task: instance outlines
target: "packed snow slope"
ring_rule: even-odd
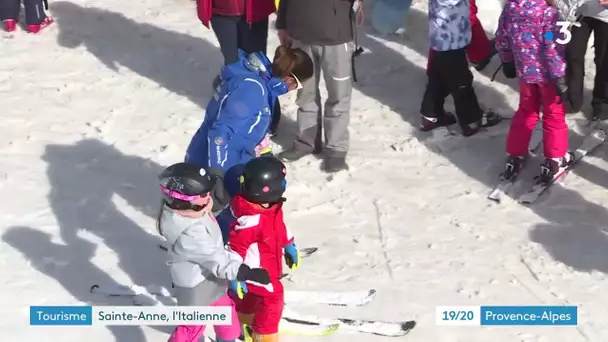
[[[416,342],[608,341],[608,279],[608,238],[604,229],[608,221],[608,168],[606,147],[598,148],[567,179],[534,205],[525,208],[510,199],[498,207],[485,199],[502,167],[508,121],[476,137],[439,140],[417,131],[419,105],[424,88],[427,47],[426,1],[416,1],[408,16],[407,35],[381,38],[367,26],[359,31],[359,42],[368,52],[357,59],[358,78],[352,104],[350,171],[330,178],[319,171],[320,160],[310,157],[288,166],[286,220],[301,247],[320,247],[286,283],[288,289],[341,290],[378,289],[376,301],[356,309],[301,306],[298,310],[330,316],[389,320],[416,319],[420,325],[402,340]],[[155,177],[163,167],[182,160],[188,141],[204,117],[204,107],[211,93],[211,81],[223,63],[214,34],[198,22],[192,0],[51,1],[51,12],[58,24],[35,37],[22,31],[3,35],[0,42],[0,206],[1,340],[37,342],[166,341],[168,328],[156,327],[29,327],[29,305],[125,304],[88,294],[90,284],[169,284],[169,277],[153,226],[159,195]],[[579,305],[579,326],[574,328],[528,327],[443,327],[434,325],[436,305]],[[483,105],[511,117],[518,100],[516,85],[499,75],[493,83],[489,78],[500,63],[496,60],[482,73],[475,72],[475,88]],[[293,137],[296,107],[293,94],[282,100],[285,115],[276,149],[287,148]],[[494,31],[501,6],[497,0],[479,0],[480,15],[489,33]],[[572,143],[578,143],[588,129],[582,114],[569,116]],[[382,336],[335,334],[322,339],[328,341],[390,341]],[[586,86],[589,95],[594,73],[590,43]],[[305,341],[311,338],[284,335],[283,341]],[[269,53],[278,42],[273,30]]]

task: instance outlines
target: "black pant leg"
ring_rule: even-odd
[[[0,0],[0,20],[18,20],[20,11],[20,0]]]
[[[468,62],[465,48],[456,50],[437,52],[434,62],[438,64],[443,82],[447,85],[447,89],[452,96],[454,100],[456,115],[461,126],[466,126],[481,119],[482,113],[476,94],[473,87],[473,76],[469,68]]]
[[[238,61],[238,24],[241,17],[231,16],[212,15],[211,22],[212,28],[220,45],[220,47],[224,60],[225,65],[233,63]]]
[[[238,48],[241,49],[247,53],[260,52],[266,54],[268,37],[269,22],[268,18],[252,23],[247,23],[245,17],[241,17],[238,23]]]
[[[44,9],[45,8],[42,0],[23,0],[24,4],[26,23],[28,25],[39,25],[45,20],[46,16]]]
[[[593,116],[601,120],[608,120],[608,23],[602,21],[597,19],[589,18],[594,35],[594,48],[595,56],[594,60],[596,67],[596,74],[594,84],[592,104],[593,112]]]
[[[280,103],[278,98],[277,98],[274,104],[273,110],[272,111],[271,122],[268,131],[271,135],[275,135],[278,131],[278,129],[282,113],[281,112],[281,108]]]
[[[581,22],[581,27],[573,26],[571,31],[572,33],[572,38],[566,49],[567,71],[567,80],[569,101],[571,106],[570,111],[573,112],[577,112],[581,110],[583,103],[584,77],[585,75],[585,55],[587,50],[587,46],[591,31],[589,24],[588,18],[584,18]]]
[[[438,118],[445,114],[444,106],[445,102],[445,98],[450,94],[446,86],[446,85],[443,81],[439,66],[437,64],[437,60],[436,55],[439,53],[435,52],[433,62],[430,64],[428,72],[428,79],[422,102],[420,111],[421,115],[430,118]]]

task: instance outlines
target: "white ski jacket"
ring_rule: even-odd
[[[471,40],[471,25],[469,15],[469,0],[429,0],[429,38],[431,50],[440,51],[450,51],[464,48],[470,44]]]
[[[227,293],[227,280],[235,280],[239,269],[243,262],[242,258],[237,254],[230,251],[225,247],[219,225],[210,212],[199,218],[190,218],[179,215],[165,205],[159,219],[160,234],[168,241],[168,263],[174,286],[174,294],[177,298],[179,305],[190,306],[203,306],[210,305]]]

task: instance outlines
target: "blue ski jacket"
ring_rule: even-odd
[[[259,52],[247,55],[243,51],[239,51],[239,61],[224,67],[220,75],[221,82],[207,107],[204,121],[192,139],[186,153],[186,161],[228,173],[232,168],[241,167],[255,156],[255,148],[264,138],[268,130],[275,101],[279,96],[288,92],[288,86],[283,80],[272,76],[271,71],[271,63],[263,53]]]

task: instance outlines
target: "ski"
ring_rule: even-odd
[[[301,291],[293,290],[285,291],[285,303],[304,303],[323,304],[335,306],[362,306],[367,304],[375,298],[376,290],[371,289],[366,291],[325,292],[317,291]]]
[[[591,134],[586,137],[580,146],[574,152],[574,160],[570,165],[559,172],[548,182],[541,182],[538,178],[533,186],[518,199],[521,204],[532,204],[547,190],[554,184],[561,179],[571,170],[589,153],[599,146],[605,141],[607,134],[603,129],[596,129]]]
[[[310,257],[310,256],[318,251],[318,248],[316,247],[306,247],[308,248],[303,248],[299,249],[301,258],[305,258]],[[158,246],[160,250],[167,251],[168,249],[164,244],[160,244]]]
[[[416,321],[389,322],[370,320],[364,320],[341,318],[323,318],[312,315],[302,315],[292,310],[288,307],[285,307],[283,314],[283,319],[292,322],[299,324],[325,324],[327,325],[336,324],[340,325],[338,331],[344,331],[366,333],[389,337],[399,337],[408,334],[416,325]]]
[[[366,291],[325,292],[317,291],[305,291],[289,290],[285,291],[285,303],[301,303],[318,304],[338,306],[362,306],[367,304],[375,298],[376,290],[371,289]],[[90,292],[107,296],[116,297],[136,297],[132,300],[146,306],[154,297],[163,297],[172,298],[171,292],[164,287],[156,285],[143,286],[135,285],[111,285],[101,286],[97,284],[90,287]]]
[[[502,200],[503,196],[507,196],[511,190],[515,187],[519,178],[521,171],[519,173],[515,174],[508,178],[504,178],[503,173],[501,173],[499,182],[497,186],[491,191],[487,198],[495,202],[500,204]],[[534,130],[531,139],[529,151],[529,155],[533,156],[539,153],[538,151],[542,145],[542,125]]]
[[[284,334],[303,336],[317,337],[326,336],[332,334],[340,328],[340,324],[322,324],[293,320],[282,318],[279,324],[279,333]]]

